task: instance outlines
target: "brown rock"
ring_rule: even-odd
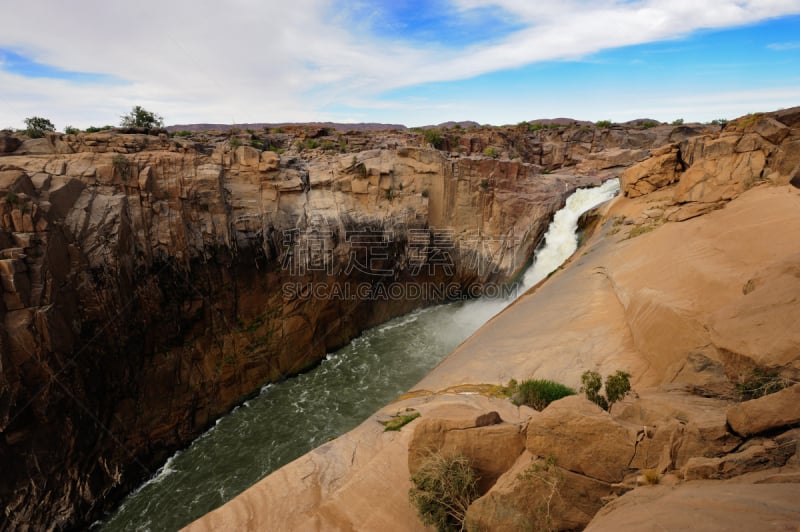
[[[727,419],[733,431],[743,436],[748,436],[760,433],[771,429],[778,428],[800,423],[800,384],[796,384],[790,387],[775,393],[756,399],[736,404],[728,408]]]
[[[10,153],[15,151],[22,143],[20,139],[11,135],[11,133],[7,132],[0,132],[0,153]]]
[[[718,531],[745,530],[795,530],[800,519],[800,508],[797,503],[800,498],[800,484],[778,485],[730,484],[717,481],[693,481],[675,486],[647,486],[633,490],[601,509],[585,530],[589,532],[662,532],[666,530]]]
[[[554,456],[559,467],[608,483],[621,481],[633,456],[636,437],[635,432],[616,421],[606,411],[581,396],[570,396],[552,403],[538,416],[532,418],[527,427],[526,449],[534,455],[543,457]]]
[[[681,168],[678,158],[678,148],[673,146],[668,153],[652,157],[624,171],[620,177],[622,190],[627,197],[636,197],[647,194],[672,183],[678,180],[678,172]]]
[[[501,476],[491,490],[471,504],[466,515],[465,523],[468,530],[499,531],[522,530],[571,530],[584,528],[602,505],[602,500],[612,492],[609,484],[567,471],[525,451],[506,473]]]
[[[728,454],[721,457],[699,457],[691,458],[682,469],[682,473],[685,480],[715,479],[727,479],[753,472],[783,466],[796,449],[796,445],[781,445],[771,440],[765,440],[750,445],[740,452]]]
[[[447,411],[438,410],[427,414],[417,423],[408,451],[409,472],[413,476],[427,457],[432,453],[453,454],[460,454],[469,458],[479,477],[479,491],[484,492],[490,488],[500,476],[511,467],[524,448],[524,437],[518,425],[503,423],[496,412],[481,413],[470,409],[451,409]]]
[[[789,135],[790,131],[789,127],[769,116],[763,116],[758,121],[753,128],[753,131],[773,144],[779,144]]]
[[[280,164],[280,157],[277,153],[270,151],[265,151],[260,154],[260,160],[258,166],[258,170],[261,172],[273,171],[278,169]]]

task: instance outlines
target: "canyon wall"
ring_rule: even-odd
[[[3,298],[0,304],[0,463],[3,469],[0,499],[5,510],[3,528],[67,528],[89,522],[154,470],[159,463],[264,384],[304,370],[369,326],[418,307],[513,279],[528,261],[553,213],[575,187],[596,184],[649,155],[649,149],[699,132],[690,128],[614,129],[567,126],[535,132],[526,127],[444,131],[434,150],[419,134],[400,132],[335,134],[320,128],[289,128],[288,132],[200,134],[187,138],[117,132],[23,138],[0,133],[0,274]],[[453,286],[453,291],[412,298],[403,286]]]

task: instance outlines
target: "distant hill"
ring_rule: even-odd
[[[191,124],[180,124],[167,126],[166,130],[171,132],[180,131],[198,131],[217,130],[226,131],[233,128],[244,129],[251,129],[255,130],[259,129],[298,126],[324,127],[340,131],[360,131],[405,130],[407,126],[396,124],[366,123],[345,123],[323,122],[308,122],[306,123],[254,123],[232,124],[213,124],[209,123]]]

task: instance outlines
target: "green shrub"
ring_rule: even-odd
[[[32,138],[40,138],[44,136],[45,132],[50,132],[55,131],[55,127],[51,121],[45,118],[33,116],[25,119],[24,121],[27,127],[25,133]]]
[[[643,122],[641,125],[642,128],[647,129],[655,127],[659,125],[657,122],[649,121],[645,121],[647,122]]]
[[[559,383],[548,380],[533,379],[523,381],[518,385],[516,391],[512,396],[512,401],[517,405],[526,405],[540,411],[547,407],[550,403],[554,401],[570,395],[575,395],[576,391]]]
[[[484,156],[494,158],[498,158],[500,154],[498,150],[494,147],[490,146],[486,148],[483,151]]]
[[[672,121],[671,125],[675,126],[679,126],[684,124],[684,119],[680,118],[677,119],[673,121]]]
[[[20,200],[16,193],[12,191],[9,191],[6,196],[5,200],[7,204],[14,205],[18,205],[20,202]]]
[[[613,122],[609,120],[602,120],[595,123],[595,126],[599,128],[610,128],[613,124]]]
[[[581,380],[582,384],[581,388],[581,392],[585,393],[587,398],[605,410],[609,410],[612,404],[624,398],[631,390],[630,379],[631,375],[626,372],[618,370],[615,374],[606,376],[605,387],[605,396],[599,392],[602,385],[602,379],[598,372],[587,370],[582,375]]]
[[[433,526],[440,532],[463,530],[464,520],[468,506],[478,497],[477,484],[478,478],[468,459],[461,455],[444,455],[436,453],[428,457],[411,480],[414,486],[409,491],[409,497],[412,504],[416,509],[421,520],[425,525]]]
[[[189,137],[192,135],[192,131],[186,130],[182,130],[174,133],[173,135],[177,137]]]
[[[86,134],[87,133],[95,133],[112,129],[113,126],[107,125],[99,127],[95,126],[91,126],[85,129]]]
[[[133,107],[129,113],[121,116],[121,120],[120,125],[123,127],[137,127],[151,129],[163,127],[163,117],[160,116],[137,105]]]
[[[235,149],[239,147],[243,145],[242,144],[241,140],[237,137],[232,137],[229,142],[231,149]]]
[[[129,167],[129,163],[125,156],[120,154],[116,154],[112,159],[112,164],[114,169],[120,176],[123,181],[125,181],[128,179],[130,171]]]
[[[527,125],[530,132],[533,132],[545,129],[546,126],[541,123],[538,122]]]
[[[71,126],[66,126],[65,131],[66,134],[70,134],[71,135],[80,133],[80,130]]]
[[[781,390],[791,385],[789,380],[781,377],[777,372],[759,368],[755,368],[745,375],[741,376],[735,386],[738,400],[744,401],[762,397]]]
[[[383,432],[390,431],[399,431],[402,427],[421,416],[420,412],[415,412],[407,414],[398,415],[383,423],[385,428]]]
[[[605,386],[606,396],[609,406],[625,397],[631,391],[630,379],[631,375],[623,371],[619,370],[614,374],[606,377]]]
[[[423,131],[423,136],[426,142],[436,149],[441,149],[444,144],[444,139],[441,134],[437,130],[433,129],[427,129]]]

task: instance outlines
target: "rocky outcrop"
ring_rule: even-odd
[[[471,408],[469,431],[478,431],[477,419],[496,411],[509,425],[525,423],[525,451],[507,445],[493,463],[508,467],[468,509],[467,523],[488,530],[546,526],[562,529],[635,530],[706,527],[712,531],[746,527],[757,529],[767,522],[794,527],[797,521],[798,435],[794,425],[798,410],[795,388],[739,404],[743,390],[753,389],[753,376],[770,376],[785,383],[798,381],[797,287],[795,269],[800,227],[800,191],[789,184],[795,175],[796,139],[800,137],[800,110],[794,109],[737,120],[720,132],[672,139],[671,145],[628,172],[626,195],[597,211],[596,229],[569,263],[515,302],[466,341],[406,395],[351,432],[270,475],[226,505],[190,525],[188,530],[217,530],[246,527],[251,523],[286,529],[356,528],[364,523],[381,530],[422,529],[407,496],[411,444],[418,436],[454,450],[482,444],[452,437],[461,416],[432,414],[441,406]],[[586,368],[605,375],[621,369],[632,373],[635,393],[604,412],[576,396],[556,401],[540,414],[512,407],[507,400],[458,393],[479,383],[502,385],[510,379],[547,378],[577,388]],[[412,407],[423,415],[396,435],[379,436],[376,419]],[[317,500],[291,512],[272,502],[300,497],[310,486],[325,485]],[[370,447],[353,462],[353,448],[360,442]],[[329,469],[338,472],[335,482],[326,481]],[[376,485],[394,487],[376,492]]]
[[[447,129],[438,150],[428,145],[421,134],[401,131],[334,132],[322,126],[258,132],[202,132],[188,138],[133,130],[71,135],[49,133],[37,140],[2,134],[0,166],[0,324],[0,457],[5,477],[0,493],[8,526],[67,527],[88,521],[150,473],[154,467],[263,384],[304,370],[369,326],[454,293],[440,289],[423,298],[405,297],[404,286],[455,286],[460,293],[479,294],[482,286],[512,279],[527,262],[551,216],[575,187],[599,183],[668,138],[673,128],[634,129],[567,126],[536,132],[520,128]],[[587,160],[586,175],[557,170]],[[498,157],[482,155],[487,147],[496,147]]]

